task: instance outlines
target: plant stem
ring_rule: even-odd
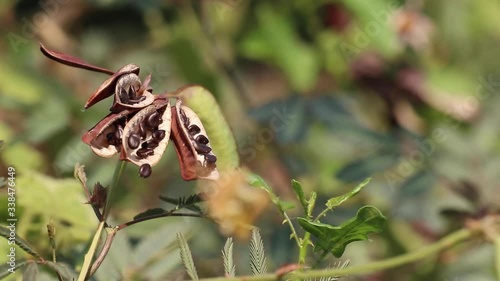
[[[493,239],[493,240],[495,247],[495,269],[497,277],[497,280],[500,280],[500,236],[498,233]]]
[[[207,217],[203,214],[195,213],[175,213],[167,212],[165,213],[157,214],[149,216],[139,218],[116,226],[116,230],[118,231],[134,224],[149,220],[165,217],[181,216],[186,217],[196,217],[203,218]]]
[[[112,192],[118,182],[122,172],[126,164],[126,161],[119,161],[116,165],[111,184],[107,190],[107,196],[103,214],[102,219],[99,223],[97,229],[90,247],[84,258],[84,262],[77,281],[82,281],[86,280],[91,267],[92,261],[97,249],[102,232],[106,224],[106,220],[109,214],[111,204],[112,196]]]
[[[113,199],[113,192],[115,188],[118,183],[121,174],[125,167],[127,162],[125,161],[119,161],[116,166],[115,169],[111,183],[107,190],[106,204],[105,205],[102,218],[103,221],[106,221],[107,217],[108,217],[111,205],[111,203]]]
[[[292,232],[293,237],[294,237],[299,248],[301,247],[301,243],[300,243],[298,235],[294,227],[290,218],[287,213],[283,210],[282,211],[281,207],[279,208],[282,214],[285,218]]]
[[[288,275],[291,279],[303,279],[324,277],[352,275],[360,275],[376,271],[380,271],[399,266],[420,260],[437,253],[443,250],[473,237],[482,232],[466,229],[462,229],[452,233],[436,242],[412,252],[377,262],[345,268],[339,268],[323,270],[314,270],[298,272],[293,272]],[[276,280],[279,276],[276,274],[264,274],[266,275],[252,276],[243,276],[231,278],[223,277],[199,279],[199,281],[237,281],[241,280],[250,281],[269,281]]]
[[[100,221],[99,224],[90,247],[87,253],[84,258],[84,262],[78,278],[78,281],[82,281],[86,280],[87,275],[89,271],[92,261],[94,255],[97,249],[98,243],[100,239],[102,231],[104,227],[105,221]]]
[[[299,262],[298,260],[299,266],[303,266],[306,262],[306,259],[308,250],[308,246],[310,239],[311,234],[310,232],[306,232],[303,239],[301,244],[299,247]]]

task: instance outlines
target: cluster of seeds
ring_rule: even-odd
[[[138,88],[136,90],[134,86],[130,86],[128,90],[128,92],[123,86],[120,90],[119,94],[121,102],[127,104],[136,104],[141,102],[145,100],[147,96],[141,95],[137,95]]]
[[[181,100],[178,100],[176,106],[171,107],[166,96],[154,96],[150,87],[151,73],[142,82],[139,76],[139,67],[134,64],[128,64],[116,71],[95,66],[75,57],[47,49],[41,44],[41,51],[49,58],[66,65],[103,73],[110,75],[89,98],[84,107],[86,109],[107,97],[114,96],[111,112],[83,135],[82,139],[97,155],[108,158],[119,153],[121,160],[129,161],[140,167],[139,175],[145,178],[151,175],[153,166],[157,164],[171,139],[175,144],[183,178],[188,181],[199,178],[214,179],[220,177],[214,163],[218,160],[214,155],[204,128],[199,118],[189,107],[181,106]],[[173,113],[176,117],[172,121]]]
[[[106,135],[106,139],[109,145],[120,146],[121,146],[122,142],[122,138],[124,125],[126,122],[126,118],[120,118],[111,125],[112,127],[113,125],[114,130],[107,133]]]
[[[195,124],[190,124],[190,121],[185,112],[181,107],[179,110],[180,116],[180,120],[185,129],[186,127],[190,139],[196,152],[204,157],[206,163],[210,164],[214,164],[217,160],[216,156],[212,152],[212,148],[208,146],[209,140],[204,134],[203,135],[199,126]]]

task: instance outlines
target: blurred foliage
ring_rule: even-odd
[[[99,159],[80,140],[81,135],[105,115],[110,106],[105,102],[83,112],[83,103],[107,76],[56,64],[42,56],[38,49],[38,40],[53,49],[80,57],[94,64],[114,70],[130,62],[141,66],[141,78],[152,72],[154,93],[172,91],[186,84],[201,84],[213,93],[235,135],[242,164],[263,177],[284,201],[297,200],[289,183],[291,178],[298,179],[307,193],[315,190],[321,203],[350,190],[354,184],[369,176],[373,179],[368,188],[328,218],[328,223],[336,224],[354,216],[361,205],[376,205],[387,217],[387,228],[370,243],[360,243],[347,248],[344,256],[356,264],[405,252],[435,240],[452,230],[455,225],[440,214],[445,209],[475,211],[486,208],[498,210],[499,130],[498,62],[494,46],[500,43],[499,19],[500,3],[486,0],[469,1],[377,0],[266,1],[262,0],[144,1],[97,0],[47,1],[9,0],[0,2],[0,61],[0,139],[6,141],[0,155],[0,172],[13,165],[16,169],[18,233],[46,255],[51,252],[45,228],[51,218],[56,224],[59,259],[71,265],[81,264],[83,255],[97,223],[85,201],[81,187],[71,176],[76,162],[85,164],[90,187],[98,180],[105,185],[110,182],[116,159]],[[192,231],[190,244],[200,276],[222,275],[224,271],[218,254],[224,242],[215,225],[195,219],[174,220],[169,218],[126,229],[112,248],[113,257],[97,273],[96,280],[117,280],[126,275],[154,281],[178,274],[180,258],[170,254],[169,244],[176,240],[170,226]],[[181,181],[174,149],[169,148],[149,179],[140,179],[134,166],[125,170],[112,214],[115,221],[126,221],[146,209],[166,206],[157,196],[179,197],[194,194],[195,183]],[[493,247],[467,244],[458,251],[447,252],[432,263],[404,267],[371,275],[358,280],[493,280]],[[290,262],[295,250],[277,212],[271,210],[259,223],[272,266]],[[478,199],[472,202],[458,192],[466,185],[476,192]],[[235,265],[248,264],[248,257],[240,254],[238,241],[235,247]],[[38,280],[52,280],[53,276],[39,268]],[[6,208],[0,207],[0,224],[5,222]],[[7,206],[7,198],[0,190],[0,206]],[[0,252],[5,252],[7,245],[1,242]],[[160,247],[150,241],[162,241]]]

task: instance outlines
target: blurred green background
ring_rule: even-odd
[[[389,218],[384,232],[370,240],[349,245],[343,258],[361,264],[406,252],[432,242],[458,226],[448,215],[464,211],[476,214],[497,208],[500,197],[498,190],[500,162],[500,112],[496,107],[500,102],[497,52],[500,41],[500,2],[491,1],[317,0],[202,0],[182,1],[55,0],[27,1],[4,0],[0,4],[0,136],[6,142],[0,156],[0,172],[13,165],[17,172],[18,233],[47,256],[51,254],[45,226],[52,218],[58,229],[58,259],[74,266],[79,266],[97,223],[78,183],[72,177],[75,163],[84,163],[90,184],[109,183],[117,159],[99,159],[81,140],[81,136],[108,112],[110,101],[105,101],[83,112],[83,103],[108,76],[58,64],[44,57],[39,50],[38,41],[52,49],[79,57],[93,64],[115,70],[128,63],[140,65],[142,78],[152,72],[154,93],[172,91],[186,84],[201,84],[214,94],[234,132],[242,164],[266,179],[282,198],[294,201],[289,179],[298,179],[308,191],[317,190],[320,203],[344,192],[367,177],[374,179],[358,197],[328,217],[331,223],[339,223],[352,216],[361,205],[370,204],[378,207]],[[182,272],[174,234],[180,230],[189,234],[195,261],[201,276],[223,276],[220,252],[225,239],[213,223],[193,218],[177,219],[169,218],[136,225],[119,234],[110,254],[94,280],[163,280],[177,276]],[[468,243],[429,260],[362,277],[347,277],[342,280],[433,280],[480,281],[493,280],[493,246],[477,243]],[[115,222],[124,222],[145,209],[165,205],[157,199],[159,195],[177,196],[194,194],[195,183],[181,181],[175,152],[171,146],[149,179],[138,178],[137,168],[128,165],[112,213]],[[296,261],[297,251],[279,214],[271,207],[256,224],[261,228],[271,268]],[[249,274],[247,241],[236,244],[237,273]],[[7,206],[6,194],[3,189],[0,193],[0,206]],[[6,208],[0,207],[1,224],[6,220]],[[7,243],[0,242],[0,253],[7,252]],[[54,280],[45,271],[39,280]]]

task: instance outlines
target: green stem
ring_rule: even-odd
[[[97,250],[98,245],[105,223],[104,221],[100,221],[99,224],[90,247],[84,258],[84,262],[78,278],[78,281],[85,281],[91,266],[93,257],[95,253]]]
[[[301,244],[299,247],[299,266],[302,266],[306,264],[306,260],[310,238],[311,234],[310,232],[306,232],[303,239]]]
[[[303,280],[304,279],[335,276],[356,275],[366,274],[371,272],[384,270],[420,260],[437,253],[456,244],[473,237],[480,232],[467,229],[461,229],[449,235],[434,243],[415,251],[392,258],[363,265],[354,266],[346,268],[339,268],[323,270],[314,270],[290,273],[289,277]],[[264,274],[266,275],[252,276],[243,276],[231,278],[223,277],[201,279],[198,281],[237,281],[241,280],[250,281],[271,281],[283,276],[275,274]]]
[[[290,218],[286,212],[279,207],[280,211],[285,218],[292,232],[293,237],[294,237],[299,248],[301,247],[301,243],[300,242],[296,231]]]
[[[118,183],[121,174],[125,167],[127,162],[125,161],[119,161],[116,166],[110,186],[107,188],[107,192],[106,203],[104,208],[102,220],[105,221],[109,215],[110,207],[111,207],[111,203],[113,199],[113,192],[115,188]]]
[[[493,240],[495,247],[495,269],[497,277],[497,280],[500,280],[500,235],[497,234],[493,239]]]
[[[94,256],[97,250],[103,229],[106,224],[106,220],[109,214],[111,204],[112,196],[112,192],[117,184],[124,168],[127,162],[124,161],[119,161],[116,166],[111,183],[107,191],[107,196],[103,214],[102,219],[99,223],[97,229],[90,247],[84,258],[84,262],[77,281],[83,281],[87,279],[92,262]]]

